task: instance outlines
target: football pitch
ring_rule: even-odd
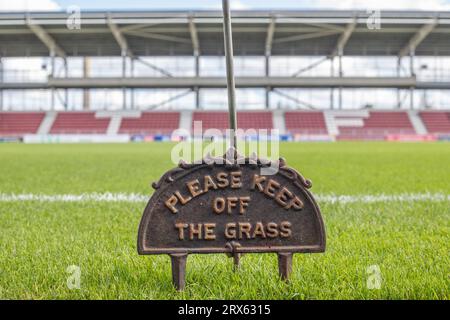
[[[0,144],[0,299],[450,299],[450,143],[435,143],[338,142],[334,143],[282,143],[280,153],[291,166],[313,181],[312,193],[318,198],[327,232],[327,248],[324,254],[294,254],[293,271],[289,284],[279,280],[276,254],[249,254],[242,257],[240,271],[232,272],[232,260],[224,255],[190,255],[187,261],[186,290],[178,293],[172,286],[169,256],[138,256],[136,246],[138,225],[147,200],[151,194],[150,184],[172,167],[170,153],[173,143],[150,143],[115,145],[44,145]],[[76,266],[80,281],[77,287],[68,286],[74,270]]]

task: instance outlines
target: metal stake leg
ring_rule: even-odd
[[[185,286],[185,277],[187,254],[185,253],[181,254],[172,254],[170,255],[171,259],[172,269],[172,276],[173,284],[178,291],[180,291],[184,290]]]
[[[282,280],[287,281],[288,281],[290,275],[292,271],[292,260],[293,254],[291,253],[278,253],[278,261],[279,273]]]
[[[239,269],[240,265],[240,260],[241,254],[239,253],[234,253],[233,257],[233,261],[234,265],[233,266],[233,271],[237,271]]]

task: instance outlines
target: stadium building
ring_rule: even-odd
[[[4,140],[23,140],[27,142],[58,141],[95,141],[168,140],[173,131],[180,128],[191,131],[195,121],[202,121],[203,130],[210,128],[226,129],[228,125],[226,110],[226,86],[221,11],[137,12],[86,12],[0,13],[0,138]],[[278,129],[283,140],[445,140],[450,138],[450,73],[446,65],[450,60],[450,12],[399,11],[234,11],[233,16],[233,29],[238,95],[238,126],[243,129]]]

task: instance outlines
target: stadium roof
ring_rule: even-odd
[[[213,11],[125,12],[81,12],[81,29],[70,30],[67,26],[68,13],[62,12],[34,13],[0,13],[0,56],[9,57],[48,56],[51,48],[57,56],[120,56],[125,47],[129,55],[140,56],[178,56],[198,54],[203,55],[223,55],[222,19],[221,12]],[[369,28],[367,24],[370,13],[363,11],[303,11],[233,11],[233,30],[236,55],[277,55],[332,56],[341,52],[345,55],[391,56],[405,56],[413,49],[415,55],[431,55],[450,56],[450,12],[400,11],[381,11],[380,29]]]

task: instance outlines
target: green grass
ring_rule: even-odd
[[[278,279],[276,256],[272,254],[250,254],[243,257],[241,271],[232,273],[232,261],[224,255],[192,255],[188,258],[186,291],[178,293],[171,286],[170,259],[166,256],[138,256],[136,250],[137,228],[145,203],[101,203],[97,202],[55,203],[35,202],[0,202],[0,299],[204,299],[450,299],[450,202],[409,202],[337,204],[320,203],[327,230],[327,250],[325,254],[295,255],[292,279],[288,285]],[[116,145],[26,145],[8,144],[0,145],[0,193],[73,194],[96,192],[152,193],[149,184],[171,167],[170,154],[171,144],[154,144]],[[312,191],[319,194],[364,194],[437,193],[450,194],[450,144],[440,143],[418,144],[410,143],[354,143],[312,144],[286,143],[281,145],[281,153],[292,166],[314,181]],[[378,264],[382,277],[381,290],[367,289],[367,267]],[[69,265],[81,266],[81,289],[70,290],[66,284],[69,274],[65,271]]]

